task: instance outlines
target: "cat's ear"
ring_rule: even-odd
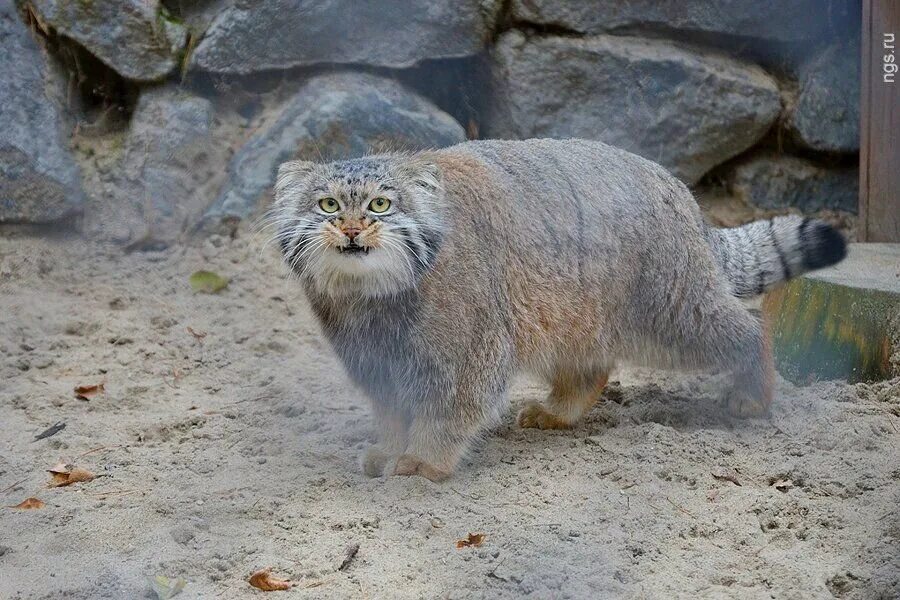
[[[439,165],[434,161],[427,157],[420,156],[412,159],[406,165],[406,174],[415,186],[430,194],[437,194],[442,188],[442,182],[443,176]]]
[[[295,160],[282,163],[278,168],[276,182],[276,190],[300,181],[310,174],[315,167],[315,163],[301,160]]]
[[[305,183],[315,167],[315,163],[298,160],[283,163],[279,166],[274,189],[274,198],[277,205],[299,193],[306,187]]]

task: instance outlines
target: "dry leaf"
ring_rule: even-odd
[[[65,429],[67,423],[63,422],[57,422],[57,423],[40,433],[34,436],[34,441],[36,441],[51,437],[56,434]]]
[[[785,493],[794,487],[794,483],[789,479],[778,479],[771,484],[774,488],[781,492]]]
[[[288,580],[284,580],[271,575],[271,567],[254,572],[248,580],[251,586],[264,591],[272,591],[289,590],[297,584]]]
[[[457,548],[473,547],[477,547],[481,546],[486,537],[486,535],[482,533],[469,533],[467,538],[458,540],[456,544]]]
[[[732,469],[721,468],[711,472],[712,477],[718,480],[723,480],[728,481],[738,486],[743,486],[738,478],[737,472]]]
[[[345,551],[345,556],[338,568],[338,571],[342,571],[348,567],[355,557],[360,549],[360,546],[357,542],[348,546]]]
[[[219,292],[228,286],[229,279],[221,276],[213,272],[204,270],[200,270],[193,273],[189,278],[189,283],[195,292],[214,294]]]
[[[30,497],[25,500],[19,504],[9,508],[28,510],[36,509],[40,509],[44,507],[45,503],[38,498]]]
[[[148,578],[151,587],[157,596],[159,600],[168,600],[178,594],[183,590],[187,583],[186,579],[180,578],[172,579],[163,575],[158,575]]]
[[[48,487],[60,487],[67,486],[74,483],[91,481],[96,476],[91,472],[82,468],[75,467],[71,465],[61,463],[48,470],[51,475],[51,481]]]
[[[198,340],[201,340],[207,336],[207,332],[196,330],[189,326],[186,327],[188,332]]]
[[[98,383],[100,384],[88,385],[82,385],[74,387],[74,391],[76,398],[87,401],[96,394],[101,393],[105,393],[105,383]]]

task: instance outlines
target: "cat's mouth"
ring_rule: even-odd
[[[336,247],[340,254],[356,254],[361,253],[368,254],[370,248],[367,246],[360,246],[355,244],[351,244],[344,247]]]

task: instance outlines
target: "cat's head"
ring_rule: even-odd
[[[439,201],[443,192],[439,167],[422,155],[382,155],[324,164],[301,161],[286,162],[280,166],[275,187],[275,200],[270,219],[276,230],[276,238],[288,267],[320,292],[330,295],[390,296],[414,287],[435,261],[442,237],[442,221]]]

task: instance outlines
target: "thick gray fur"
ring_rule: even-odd
[[[763,327],[737,299],[766,290],[777,282],[843,257],[843,239],[824,223],[789,216],[725,231],[708,228],[689,189],[655,163],[599,142],[577,140],[473,141],[438,151],[382,155],[323,165],[296,161],[281,165],[271,221],[288,264],[301,280],[326,335],[351,376],[371,397],[380,441],[362,460],[366,474],[417,474],[438,480],[451,474],[473,439],[504,412],[506,388],[514,372],[523,368],[546,378],[552,389],[545,405],[529,405],[518,417],[522,426],[567,427],[589,408],[616,363],[725,370],[734,374],[726,405],[734,414],[749,415],[765,412],[772,394],[772,359]],[[369,202],[380,196],[392,201],[388,214],[372,214]],[[342,210],[325,215],[318,202],[336,197]],[[358,232],[353,243],[345,232]]]

